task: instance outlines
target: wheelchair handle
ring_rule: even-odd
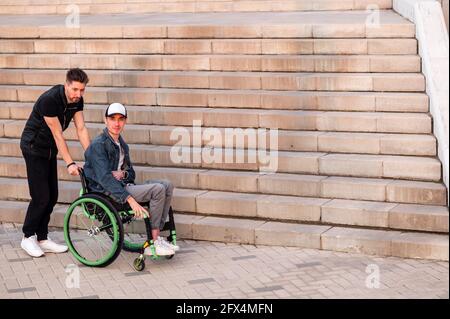
[[[86,193],[88,192],[87,181],[86,176],[82,167],[78,167],[78,170],[80,174],[80,178],[82,186],[83,192]]]

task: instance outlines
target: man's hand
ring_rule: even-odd
[[[129,196],[127,200],[127,201],[131,208],[134,212],[135,213],[135,217],[141,219],[145,217],[150,217],[150,213],[143,207],[131,196]]]
[[[67,168],[69,174],[75,176],[79,175],[79,171],[80,167],[76,164],[75,163],[71,165]]]
[[[120,181],[124,178],[125,174],[125,171],[112,171],[112,173],[115,179],[119,181]]]

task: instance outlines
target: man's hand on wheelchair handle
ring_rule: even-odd
[[[130,195],[127,199],[127,201],[131,208],[134,212],[135,213],[135,217],[141,219],[145,217],[150,217],[150,213],[143,207],[131,196]]]
[[[75,163],[71,164],[71,165],[67,167],[68,173],[71,175],[76,176],[80,174],[79,171],[81,167],[80,167]]]

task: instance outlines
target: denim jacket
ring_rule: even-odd
[[[130,194],[126,191],[125,186],[130,183],[133,184],[135,179],[135,172],[132,166],[129,154],[129,148],[120,135],[119,141],[125,155],[122,170],[126,171],[124,179],[120,181],[116,180],[112,174],[112,171],[116,171],[118,167],[120,155],[120,151],[118,146],[114,141],[105,127],[102,133],[93,140],[88,148],[85,152],[85,161],[84,170],[90,190],[100,192],[110,197],[115,201],[121,204],[125,203],[127,198]]]

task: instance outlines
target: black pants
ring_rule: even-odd
[[[57,162],[56,158],[48,159],[35,156],[29,154],[23,153],[25,159],[27,170],[29,190],[31,199],[27,212],[23,227],[23,232],[26,238],[36,234],[38,240],[43,240],[47,239],[50,216],[57,201],[58,194]]]

